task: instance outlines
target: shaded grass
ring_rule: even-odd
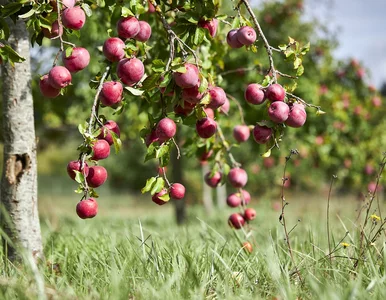
[[[263,200],[251,205],[257,209],[258,215],[251,225],[255,229],[251,242],[255,250],[250,254],[242,249],[241,242],[245,240],[241,232],[232,231],[226,224],[227,217],[232,210],[219,211],[208,217],[199,207],[189,207],[189,218],[186,225],[179,227],[175,225],[172,205],[154,206],[149,199],[134,195],[109,195],[100,201],[100,213],[97,218],[85,221],[77,218],[74,211],[75,201],[64,196],[53,198],[49,195],[40,199],[46,262],[41,263],[39,267],[44,277],[47,296],[56,299],[270,299],[276,297],[283,299],[384,299],[386,295],[385,252],[380,250],[381,256],[367,253],[366,260],[359,269],[353,270],[353,261],[344,256],[355,256],[355,244],[358,237],[355,231],[355,200],[349,197],[334,199],[332,203],[331,224],[333,245],[338,245],[338,249],[332,264],[325,258],[328,250],[325,220],[325,199],[312,199],[307,195],[287,195],[290,204],[286,212],[289,228],[300,222],[291,235],[295,259],[304,279],[303,283],[299,282],[293,272],[285,242],[282,228],[278,221],[279,212],[273,210],[269,201]],[[1,263],[0,298],[9,299],[36,299],[37,291],[35,279],[30,268]],[[338,243],[346,234],[346,227],[350,230],[345,241],[351,245],[345,249]],[[380,243],[386,241],[382,235]]]

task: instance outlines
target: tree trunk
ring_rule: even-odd
[[[221,209],[225,207],[226,207],[227,192],[226,188],[226,184],[219,186],[216,189],[216,195],[217,203],[217,207]]]
[[[4,252],[10,260],[14,260],[20,258],[18,248],[22,247],[31,253],[35,259],[42,256],[42,244],[37,202],[37,169],[33,103],[31,85],[30,50],[29,36],[24,22],[18,20],[16,24],[9,22],[11,34],[9,40],[10,46],[26,59],[23,63],[17,63],[13,68],[9,63],[5,63],[2,68],[3,94],[3,105],[2,109],[3,119],[4,159],[1,187],[0,201],[2,206],[1,213],[1,226],[8,238],[3,238]]]
[[[172,154],[172,178],[173,182],[184,184],[183,171],[183,166],[182,159],[177,159],[177,151],[175,150]],[[180,200],[173,200],[174,202],[175,212],[177,224],[180,225],[184,223],[186,219],[186,202],[185,198]],[[177,130],[177,133],[175,137],[176,141],[177,145],[178,144],[180,139],[179,137],[179,133]]]

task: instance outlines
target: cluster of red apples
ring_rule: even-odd
[[[72,78],[71,73],[75,73],[82,70],[87,67],[90,61],[90,55],[87,49],[80,47],[75,47],[62,52],[62,61],[64,66],[55,66],[50,70],[48,74],[42,76],[40,79],[39,85],[42,95],[48,98],[54,98],[60,95],[62,89],[71,84]],[[63,27],[72,30],[79,30],[84,26],[86,19],[85,11],[79,6],[75,6],[77,1],[75,0],[62,0],[61,3],[61,21],[57,20],[52,24],[51,30],[44,28],[42,30],[45,37],[53,39],[63,36]],[[51,1],[54,11],[57,11],[57,5],[60,5],[55,1]]]
[[[138,83],[144,77],[144,66],[141,60],[134,57],[126,58],[125,40],[132,38],[141,42],[145,42],[151,37],[151,27],[147,22],[139,21],[134,17],[128,17],[119,19],[117,26],[118,37],[107,38],[103,46],[103,54],[110,63],[117,63],[116,73],[121,81],[104,81],[99,97],[100,103],[105,106],[117,106],[123,97],[123,85],[132,86]],[[87,156],[90,162],[95,162],[95,166],[89,166],[82,156],[77,160],[69,162],[67,166],[68,174],[73,180],[77,180],[77,171],[83,175],[84,181],[80,183],[88,192],[88,188],[96,188],[104,184],[107,178],[107,170],[102,166],[97,165],[98,161],[105,159],[110,155],[110,147],[120,135],[120,130],[118,124],[112,120],[108,120],[104,125],[97,129],[100,133],[88,147]],[[57,97],[63,89],[71,83],[71,74],[83,70],[89,63],[91,57],[85,48],[75,47],[68,51],[63,51],[62,56],[63,66],[54,66],[47,75],[43,76],[40,81],[40,89],[43,96],[51,98]],[[78,30],[83,27],[86,17],[84,12],[80,6],[76,6],[76,0],[62,0],[61,18],[53,23],[51,31],[43,29],[45,36],[52,39],[62,36],[63,32],[62,24],[67,29]],[[96,217],[98,205],[94,198],[80,200],[76,207],[76,211],[79,217],[83,219]],[[177,185],[173,190],[180,197],[179,190]],[[53,9],[57,9],[57,2],[52,1]]]
[[[304,105],[300,103],[285,103],[286,93],[283,87],[279,84],[275,83],[270,85],[266,88],[264,88],[258,84],[250,84],[246,89],[244,95],[246,101],[254,105],[261,105],[268,99],[271,103],[268,108],[268,118],[275,124],[284,124],[290,127],[295,127],[295,128],[303,126],[306,121],[307,116]],[[267,126],[257,124],[253,130],[253,135],[256,142],[260,144],[265,144],[272,138],[274,133],[273,129]]]

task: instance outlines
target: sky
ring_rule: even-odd
[[[334,54],[338,58],[342,58],[353,57],[362,62],[370,74],[367,79],[369,84],[373,84],[379,88],[383,82],[386,82],[386,0],[305,0],[305,18],[316,17],[324,22],[336,34],[339,45]],[[254,5],[268,0],[252,0],[251,3]]]

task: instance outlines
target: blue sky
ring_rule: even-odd
[[[386,0],[305,0],[305,17],[316,17],[324,22],[335,33],[340,44],[334,55],[338,58],[354,57],[361,61],[369,72],[368,82],[378,87],[386,80]],[[265,0],[252,0],[252,4],[262,3]]]

